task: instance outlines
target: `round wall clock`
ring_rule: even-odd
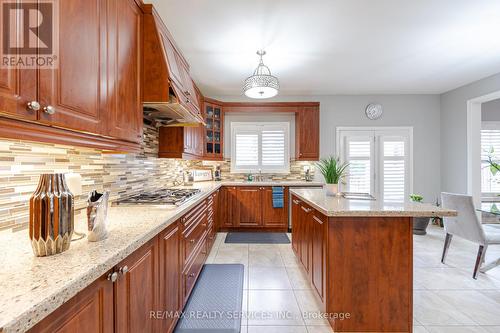
[[[367,117],[372,120],[374,120],[378,119],[382,116],[383,112],[383,110],[382,105],[378,104],[369,104],[366,108],[365,112]]]

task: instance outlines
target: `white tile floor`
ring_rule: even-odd
[[[440,259],[444,236],[443,229],[430,225],[427,236],[414,236],[414,333],[500,333],[500,266],[479,276],[477,280],[472,280],[472,271],[477,250],[476,245],[457,238],[452,240],[446,264],[442,266]],[[245,265],[244,298],[243,311],[249,311],[249,318],[242,322],[242,333],[317,333],[332,332],[326,321],[311,316],[303,317],[303,313],[321,313],[320,304],[313,292],[289,244],[285,245],[224,244],[225,233],[219,233],[206,263],[240,263]],[[487,261],[500,257],[500,246],[491,246],[487,254]],[[258,315],[252,316],[252,312],[263,313],[267,316]]]

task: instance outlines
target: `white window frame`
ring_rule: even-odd
[[[234,174],[243,173],[255,173],[261,171],[264,173],[285,174],[290,174],[290,122],[231,122],[231,168],[230,173]],[[262,134],[259,133],[258,165],[254,167],[236,167],[236,134],[237,130],[248,131],[254,131],[256,127],[259,127],[269,129],[275,128],[276,129],[284,130],[285,134],[285,148],[284,155],[285,163],[283,168],[273,168],[265,166],[262,166]]]
[[[408,167],[405,171],[409,181],[407,193],[405,193],[405,202],[408,198],[408,195],[413,193],[413,183],[414,179],[413,171],[414,167],[413,152],[413,127],[336,127],[336,151],[342,162],[345,161],[346,153],[342,138],[346,136],[355,137],[372,137],[381,142],[381,138],[402,137],[407,138],[406,146],[409,153],[405,153],[406,159]],[[382,174],[384,158],[379,150],[381,146],[378,142],[372,142],[371,149],[374,155],[374,161],[371,161],[371,167],[372,179],[374,180],[371,185],[371,193],[378,199],[380,198],[383,190],[383,175],[376,174],[377,167]]]
[[[481,124],[481,130],[487,130],[491,129],[496,130],[500,130],[500,121],[483,121]],[[481,175],[481,195],[482,199],[491,200],[492,198],[494,199],[498,199],[498,193],[494,192],[483,192],[482,185],[482,174]],[[483,152],[482,147],[481,148],[481,155],[482,157]],[[481,165],[484,162],[481,157]],[[495,153],[496,154],[500,155],[500,151]],[[481,173],[484,171],[481,167]],[[482,138],[480,135],[480,139],[482,142]]]

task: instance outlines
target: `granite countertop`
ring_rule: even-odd
[[[430,204],[410,202],[400,203],[393,203],[383,202],[379,200],[355,200],[338,197],[326,196],[325,192],[321,189],[293,189],[289,191],[316,209],[323,214],[327,216],[333,217],[337,216],[354,217],[358,216],[363,217],[391,216],[398,217],[433,217],[456,216],[456,211],[444,209]]]
[[[308,182],[301,180],[280,180],[274,181],[222,181],[221,184],[225,186],[280,186],[303,187],[319,187],[323,185],[323,183],[314,181]]]
[[[189,188],[200,188],[201,192],[180,207],[154,206],[130,206],[110,206],[108,213],[108,238],[99,242],[88,242],[86,238],[72,242],[69,250],[57,255],[46,257],[34,257],[30,243],[27,230],[14,233],[10,232],[0,232],[0,239],[0,305],[0,332],[23,332],[27,330],[82,290],[191,209],[202,200],[222,186],[322,186],[318,183],[301,181],[282,181],[260,182],[230,181],[216,182],[198,182]],[[83,213],[75,218],[75,231],[86,231],[86,220]]]
[[[86,287],[163,230],[220,187],[222,183],[208,182],[198,184],[192,187],[200,188],[202,191],[180,207],[142,206],[111,206],[108,212],[108,238],[99,242],[88,242],[86,238],[73,242],[68,250],[60,254],[47,257],[34,257],[30,243],[27,230],[15,233],[7,232],[0,233],[0,293],[0,332],[24,332]],[[83,213],[75,218],[75,231],[86,231],[86,220]]]

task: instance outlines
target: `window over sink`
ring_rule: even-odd
[[[231,122],[231,173],[253,173],[261,171],[265,173],[289,173],[290,169],[290,127],[288,122]]]

